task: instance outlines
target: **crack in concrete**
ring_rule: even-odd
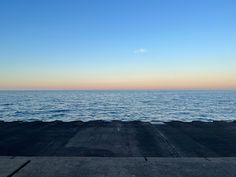
[[[29,159],[28,161],[27,161],[14,171],[12,173],[7,176],[8,177],[12,177],[13,176],[23,168],[31,162]]]

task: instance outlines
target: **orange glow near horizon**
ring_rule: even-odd
[[[162,72],[148,71],[144,72],[122,72],[95,73],[87,74],[65,73],[63,72],[54,74],[46,72],[42,72],[30,74],[7,75],[4,77],[0,78],[0,89],[3,90],[169,90],[214,89],[232,89],[236,89],[236,74],[233,72],[222,73],[210,72],[212,73],[204,72],[186,72],[182,71],[173,73],[169,72]]]
[[[119,80],[107,81],[109,80],[101,81],[102,80],[94,81],[74,81],[70,80],[64,81],[45,81],[23,82],[17,82],[12,83],[10,82],[0,85],[0,90],[174,90],[209,89],[217,90],[218,89],[236,89],[236,84],[235,80],[231,79],[217,80],[212,80],[204,79],[200,80],[192,79],[194,80],[186,79],[177,79],[173,78],[171,79],[156,79],[150,80],[152,79],[142,80],[125,80],[123,81]]]

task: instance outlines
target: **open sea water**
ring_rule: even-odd
[[[108,121],[115,120],[130,121],[137,120],[155,123],[171,121],[175,120],[182,121],[205,121],[222,120],[229,121],[236,120],[236,91],[0,91],[0,120],[5,121],[35,121],[33,120],[50,121],[58,120],[65,121],[74,121],[79,120],[83,121],[98,120],[104,120]]]

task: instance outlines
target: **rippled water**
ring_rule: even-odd
[[[0,120],[9,121],[21,120],[26,121],[38,120],[47,121],[59,120],[66,121],[80,120],[84,121],[95,120],[125,120],[123,121],[137,120],[154,122],[158,122],[174,120],[185,121],[201,120],[201,121],[224,120],[236,120],[236,91],[0,91]]]

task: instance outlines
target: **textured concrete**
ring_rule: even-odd
[[[14,157],[0,157],[0,177],[7,177],[14,172],[22,166],[27,162],[27,159],[23,158],[19,158],[15,159]]]
[[[26,166],[13,175],[13,177],[236,177],[236,158],[208,158],[210,159],[202,158],[161,158],[151,157],[147,158],[137,157],[120,158],[108,157],[17,157],[12,159],[6,163],[15,164],[21,161],[32,160]],[[0,171],[0,177],[7,177],[6,171],[10,171],[12,170],[11,166],[5,166],[4,171]],[[0,157],[0,164],[4,164],[6,161]]]
[[[66,145],[66,148],[80,148],[82,152],[84,149],[84,151],[88,150],[91,155],[94,150],[94,154],[100,153],[102,157],[103,156],[115,156],[120,154],[122,156],[129,156],[129,154],[132,154],[132,156],[141,156],[141,154],[138,147],[138,142],[135,136],[136,132],[135,128],[129,127],[125,127],[121,124],[117,124],[117,126],[107,127],[89,127],[80,131],[77,132],[69,141]]]
[[[85,122],[64,122],[56,121],[54,122],[0,122],[0,156],[76,156],[115,157],[236,157],[236,128],[236,122],[191,122],[187,123],[181,122],[169,122],[164,124],[156,125],[139,121],[129,122],[114,121],[110,122],[97,121]]]

